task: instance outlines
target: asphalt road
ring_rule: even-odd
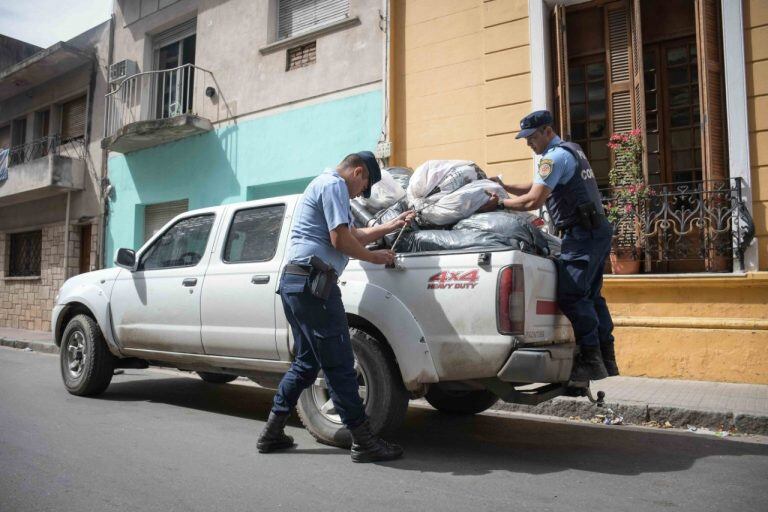
[[[57,356],[0,347],[0,512],[48,511],[271,511],[275,510],[324,511],[456,511],[512,510],[613,511],[621,510],[768,511],[768,445],[765,438],[715,438],[696,434],[620,426],[606,426],[512,415],[465,418],[445,416],[431,409],[412,407],[397,440],[405,446],[406,459],[382,464],[353,465],[346,451],[317,444],[294,419],[288,427],[299,447],[285,454],[258,455],[254,443],[268,413],[272,393],[248,384],[211,385],[178,373],[154,370],[127,370],[125,375],[116,376],[107,392],[99,398],[72,397],[61,386]]]

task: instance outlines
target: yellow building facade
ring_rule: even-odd
[[[695,91],[696,46],[712,41],[698,41],[703,25],[718,27],[722,66],[724,123],[727,123],[726,177],[743,179],[743,196],[751,207],[757,235],[745,254],[745,265],[728,273],[645,273],[631,276],[606,276],[604,290],[616,323],[617,355],[623,375],[768,384],[768,3],[765,0],[726,1],[719,5],[719,0],[667,0],[688,17],[695,16],[696,35],[683,34],[680,27],[651,26],[643,34],[668,30],[670,36],[645,45],[646,81],[655,78],[647,73],[651,66],[649,56],[656,50],[672,55],[672,45],[686,48],[693,64],[688,63],[688,80]],[[547,108],[554,111],[557,104],[554,10],[580,17],[570,36],[583,38],[583,47],[594,43],[589,32],[573,36],[578,27],[589,26],[590,8],[604,11],[606,40],[615,33],[615,9],[625,9],[640,19],[638,7],[630,0],[554,1],[554,0],[390,0],[389,136],[392,148],[391,164],[415,167],[430,159],[473,159],[490,175],[502,175],[507,183],[531,181],[535,158],[523,142],[514,139],[521,118],[531,110]],[[606,59],[594,59],[587,50],[573,59],[579,65],[591,66]],[[697,137],[698,99],[691,98],[691,131]],[[669,67],[661,74],[663,80],[668,75],[673,87],[680,68]],[[673,145],[668,153],[674,158],[681,152]],[[713,8],[718,17],[707,18]]]

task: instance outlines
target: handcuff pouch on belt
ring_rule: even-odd
[[[578,220],[576,224],[587,230],[597,229],[601,224],[603,215],[597,211],[595,204],[592,202],[577,205],[577,210]]]
[[[338,275],[334,269],[317,256],[311,256],[309,263],[312,268],[309,278],[310,290],[312,295],[320,299],[325,300],[330,296],[332,290],[338,279]]]

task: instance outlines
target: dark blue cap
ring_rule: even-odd
[[[371,194],[371,189],[373,185],[381,180],[381,171],[378,163],[373,153],[369,151],[362,151],[357,153],[356,153],[364,162],[368,172],[369,178],[369,186],[363,193],[364,198],[369,198]]]
[[[537,128],[547,125],[553,125],[553,118],[551,113],[546,110],[539,110],[531,113],[524,117],[520,122],[521,131],[517,134],[516,139],[524,138],[529,136],[535,132]]]

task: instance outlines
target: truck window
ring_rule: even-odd
[[[267,261],[271,260],[275,254],[282,226],[285,209],[285,205],[272,205],[241,210],[236,212],[228,233],[223,255],[223,261],[230,263],[237,263]]]
[[[214,219],[213,213],[204,215],[186,218],[179,221],[166,231],[147,251],[142,258],[139,270],[148,270],[191,266],[195,266],[202,259]]]

